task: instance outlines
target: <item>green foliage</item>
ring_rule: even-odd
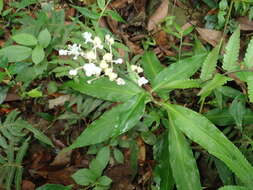
[[[0,122],[0,146],[1,150],[0,159],[0,184],[4,186],[6,190],[11,190],[13,186],[13,182],[15,183],[15,187],[17,190],[21,189],[21,186],[23,170],[22,162],[27,150],[29,146],[29,142],[30,138],[26,130],[27,129],[33,133],[35,137],[45,143],[49,144],[53,146],[52,142],[42,133],[38,130],[34,128],[28,123],[24,120],[18,117],[19,112],[15,111],[10,112],[3,123]]]
[[[224,58],[222,68],[227,71],[233,71],[238,69],[239,68],[239,64],[238,66],[237,62],[239,54],[240,42],[240,28],[238,27],[234,33],[233,33],[228,42],[226,46],[226,52],[224,56]]]
[[[71,190],[72,189],[71,186],[65,186],[58,184],[48,184],[44,185],[40,187],[36,188],[36,190]]]

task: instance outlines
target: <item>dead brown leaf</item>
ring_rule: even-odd
[[[34,190],[35,188],[35,184],[28,180],[23,180],[22,183],[22,190]]]
[[[161,4],[151,16],[149,19],[147,27],[148,31],[154,30],[157,26],[157,25],[162,19],[166,17],[168,13],[168,9],[169,1],[167,0],[163,0]]]
[[[63,151],[65,152],[61,151],[59,154],[58,153],[54,160],[50,165],[51,166],[63,166],[69,164],[71,159],[72,150],[68,150],[70,151]]]
[[[222,37],[222,32],[220,31],[209,29],[208,29],[197,27],[196,29],[202,39],[206,42],[210,44],[214,47],[219,43]]]
[[[112,2],[111,5],[113,8],[124,8],[127,4],[129,0],[116,0]]]
[[[246,15],[245,17],[241,17],[237,19],[237,20],[240,25],[240,30],[247,31],[253,31],[253,21],[250,21]]]

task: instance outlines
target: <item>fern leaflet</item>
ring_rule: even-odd
[[[251,39],[246,52],[244,59],[245,66],[248,68],[252,68],[253,66],[253,38]]]

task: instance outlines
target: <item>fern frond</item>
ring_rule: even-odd
[[[201,95],[201,99],[204,99],[206,97],[215,89],[222,86],[222,85],[226,84],[227,81],[231,80],[233,80],[225,76],[220,74],[216,74],[214,78],[205,85],[204,86],[198,94],[200,97]]]
[[[238,55],[239,57],[240,39],[240,28],[238,27],[234,33],[233,33],[228,42],[226,46],[226,51],[224,56],[222,68],[227,71],[233,71],[238,69],[239,67],[239,65],[237,65]]]
[[[253,66],[253,37],[250,41],[250,43],[248,45],[244,59],[244,63],[247,68],[252,68]]]
[[[248,75],[247,82],[248,90],[248,94],[250,102],[253,102],[253,75],[249,76]]]
[[[208,55],[203,64],[202,67],[200,78],[203,80],[206,80],[212,77],[214,71],[217,63],[219,52],[219,46],[216,46]]]

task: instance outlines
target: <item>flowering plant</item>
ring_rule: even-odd
[[[123,59],[121,58],[114,59],[113,53],[112,51],[112,47],[115,41],[109,34],[105,35],[105,39],[104,43],[98,36],[93,37],[90,32],[84,32],[82,35],[85,44],[89,44],[93,46],[89,49],[83,50],[80,44],[76,44],[68,45],[67,49],[59,49],[59,55],[66,56],[73,56],[73,60],[76,60],[80,58],[85,60],[85,63],[79,67],[69,70],[69,76],[76,76],[80,70],[84,72],[87,77],[96,76],[86,82],[90,84],[93,81],[99,78],[104,76],[108,77],[110,81],[115,81],[119,85],[125,85],[125,80],[118,75],[115,71],[115,65],[123,64]],[[131,65],[130,70],[134,72],[137,80],[138,85],[141,86],[148,83],[148,80],[144,77],[139,76],[143,71],[142,67],[135,65]],[[104,47],[108,47],[107,49]]]

